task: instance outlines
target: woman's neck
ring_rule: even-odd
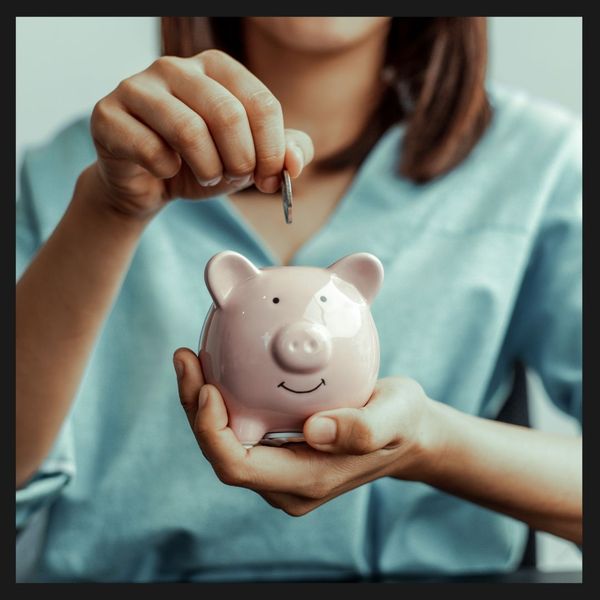
[[[245,31],[245,43],[248,68],[266,85],[282,104],[285,127],[303,130],[311,136],[315,149],[315,158],[322,159],[334,154],[356,139],[361,132],[377,102],[382,89],[380,74],[385,52],[386,32],[379,32],[353,47],[334,53],[303,52],[283,45],[256,26],[246,22]]]

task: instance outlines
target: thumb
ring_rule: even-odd
[[[368,403],[362,408],[346,408],[319,412],[309,418],[304,424],[304,435],[307,443],[318,450],[335,454],[349,454],[358,455],[367,454],[385,447],[392,447],[400,443],[403,431],[406,426],[406,413],[403,409],[403,401],[395,394],[387,393],[380,389],[376,389]]]
[[[285,152],[284,165],[288,171],[291,178],[295,178],[299,176],[302,171],[312,160],[314,156],[314,149],[312,140],[308,134],[300,130],[290,129],[286,129],[285,134],[286,148]]]

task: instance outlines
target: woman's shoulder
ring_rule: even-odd
[[[504,197],[503,210],[509,211],[514,219],[523,220],[525,205],[531,209],[530,217],[548,212],[550,204],[560,203],[563,211],[579,200],[582,183],[582,120],[578,115],[555,102],[537,97],[525,91],[498,84],[488,85],[488,95],[492,110],[491,122],[472,154],[465,162],[465,171],[486,181],[487,196],[493,203],[498,196]]]
[[[492,119],[486,136],[495,144],[501,142],[506,149],[512,147],[519,150],[519,154],[523,157],[530,156],[548,157],[555,156],[566,146],[576,153],[580,146],[582,126],[581,117],[557,102],[539,97],[524,90],[493,82],[488,85],[488,95],[492,109]]]
[[[490,211],[495,210],[501,215],[500,219],[532,232],[557,216],[576,223],[580,214],[582,179],[582,120],[579,116],[556,102],[538,97],[525,91],[504,85],[496,84],[489,87],[488,94],[492,110],[492,120],[474,153],[473,165],[477,173],[486,175],[486,188]],[[499,208],[493,209],[493,203],[500,204]],[[496,203],[499,197],[503,198],[503,203]]]
[[[459,232],[488,231],[492,230],[509,231],[529,236],[535,234],[543,220],[559,212],[576,219],[581,195],[581,118],[556,103],[538,98],[523,91],[496,84],[488,86],[488,94],[492,110],[492,118],[478,143],[462,162],[446,173],[423,186],[415,185],[396,176],[396,156],[391,145],[402,135],[401,127],[391,131],[379,159],[389,177],[380,177],[380,181],[387,181],[379,195],[389,199],[389,206],[402,211],[404,204],[397,201],[399,197],[419,197],[425,201],[411,204],[411,210],[430,227],[445,231]]]

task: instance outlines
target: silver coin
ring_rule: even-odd
[[[293,202],[292,193],[291,179],[288,171],[284,169],[282,173],[282,183],[281,187],[282,191],[282,199],[285,221],[288,225],[292,223],[292,206]]]
[[[260,440],[259,444],[269,446],[280,446],[289,443],[297,443],[304,442],[305,439],[302,431],[289,431],[287,432],[273,432],[265,434],[263,438]]]

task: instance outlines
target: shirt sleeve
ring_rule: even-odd
[[[580,121],[569,132],[554,164],[547,203],[539,220],[540,225],[533,245],[529,264],[525,274],[515,311],[516,353],[525,365],[537,372],[549,397],[556,406],[581,422],[582,418],[582,181],[581,126]]]
[[[60,494],[73,478],[75,474],[75,466],[72,434],[70,421],[66,419],[51,451],[38,470],[25,485],[16,491],[16,528],[18,532],[25,527],[36,512],[49,505],[58,498]]]
[[[25,527],[30,519],[37,511],[53,502],[74,476],[75,466],[72,431],[68,418],[64,423],[49,454],[36,472],[25,485],[16,491],[16,527],[18,531]],[[20,190],[16,205],[16,263],[15,267],[17,280],[21,277],[42,243],[40,229],[34,204],[32,188],[32,166],[29,153],[26,153],[20,171]]]

